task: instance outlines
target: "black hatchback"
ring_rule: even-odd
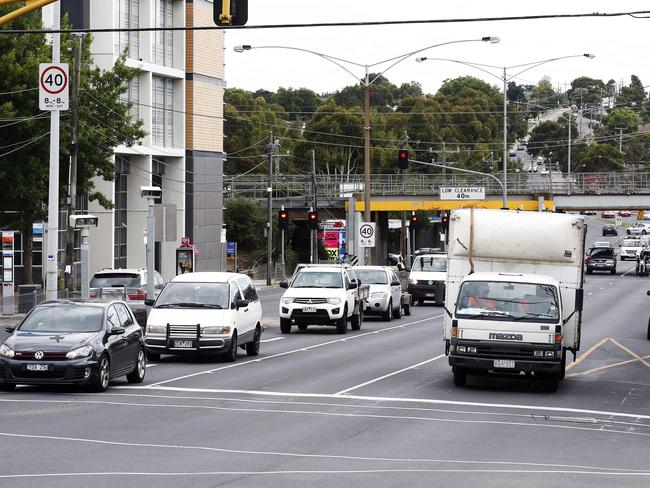
[[[618,234],[617,229],[615,225],[608,224],[603,226],[602,231],[602,235],[605,236],[610,235],[617,236]]]
[[[0,347],[0,390],[11,391],[19,384],[77,384],[88,385],[95,391],[103,392],[108,389],[110,379],[125,375],[130,383],[139,383],[144,380],[146,368],[146,356],[142,330],[126,303],[119,301],[102,302],[56,300],[43,303],[32,309],[17,327],[6,327],[7,331],[12,333]]]

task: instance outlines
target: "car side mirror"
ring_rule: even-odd
[[[124,327],[120,326],[114,326],[109,330],[110,335],[119,335],[125,333],[126,329]]]
[[[358,288],[358,283],[356,281],[352,281],[348,286],[348,289],[354,289]]]
[[[399,286],[402,284],[398,281],[395,281],[391,283],[391,286]]]
[[[289,287],[289,283],[286,281],[282,281],[279,283],[279,287],[284,289],[288,289]]]
[[[648,290],[647,293],[648,296],[650,296],[650,290]]]
[[[584,289],[576,289],[575,298],[575,311],[577,312],[581,312],[583,308],[584,293]]]
[[[144,302],[145,306],[153,306],[155,302],[155,299],[145,299]]]
[[[12,333],[16,330],[16,326],[14,325],[8,325],[10,326],[5,326],[5,330],[6,332],[11,334]]]
[[[247,307],[249,303],[247,300],[241,299],[237,299],[235,303],[237,309]]]

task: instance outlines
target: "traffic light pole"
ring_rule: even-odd
[[[284,225],[280,225],[281,231],[281,259],[280,263],[284,270],[285,260],[285,230]],[[282,205],[281,210],[283,211],[285,210],[284,205]]]

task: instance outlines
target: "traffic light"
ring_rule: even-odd
[[[316,211],[309,211],[308,214],[307,218],[308,226],[309,230],[317,230],[318,228],[318,212]]]
[[[408,168],[409,158],[409,154],[408,150],[402,149],[398,151],[398,167],[403,170],[409,169]]]
[[[443,231],[446,234],[449,224],[449,217],[447,213],[442,213],[441,216],[441,223]]]
[[[213,13],[214,23],[219,26],[241,26],[246,24],[248,19],[248,0],[214,0],[213,7]]]
[[[287,231],[289,227],[289,216],[287,211],[285,210],[280,210],[278,214],[279,227],[281,231],[282,230]]]
[[[417,214],[413,213],[410,217],[410,221],[412,226],[413,226],[417,225],[418,219]]]

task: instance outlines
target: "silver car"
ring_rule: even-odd
[[[393,269],[386,266],[358,266],[353,268],[359,281],[364,285],[370,285],[369,294],[365,306],[365,314],[381,315],[385,321],[389,321],[393,318],[401,318],[401,302],[402,290],[400,281]]]

